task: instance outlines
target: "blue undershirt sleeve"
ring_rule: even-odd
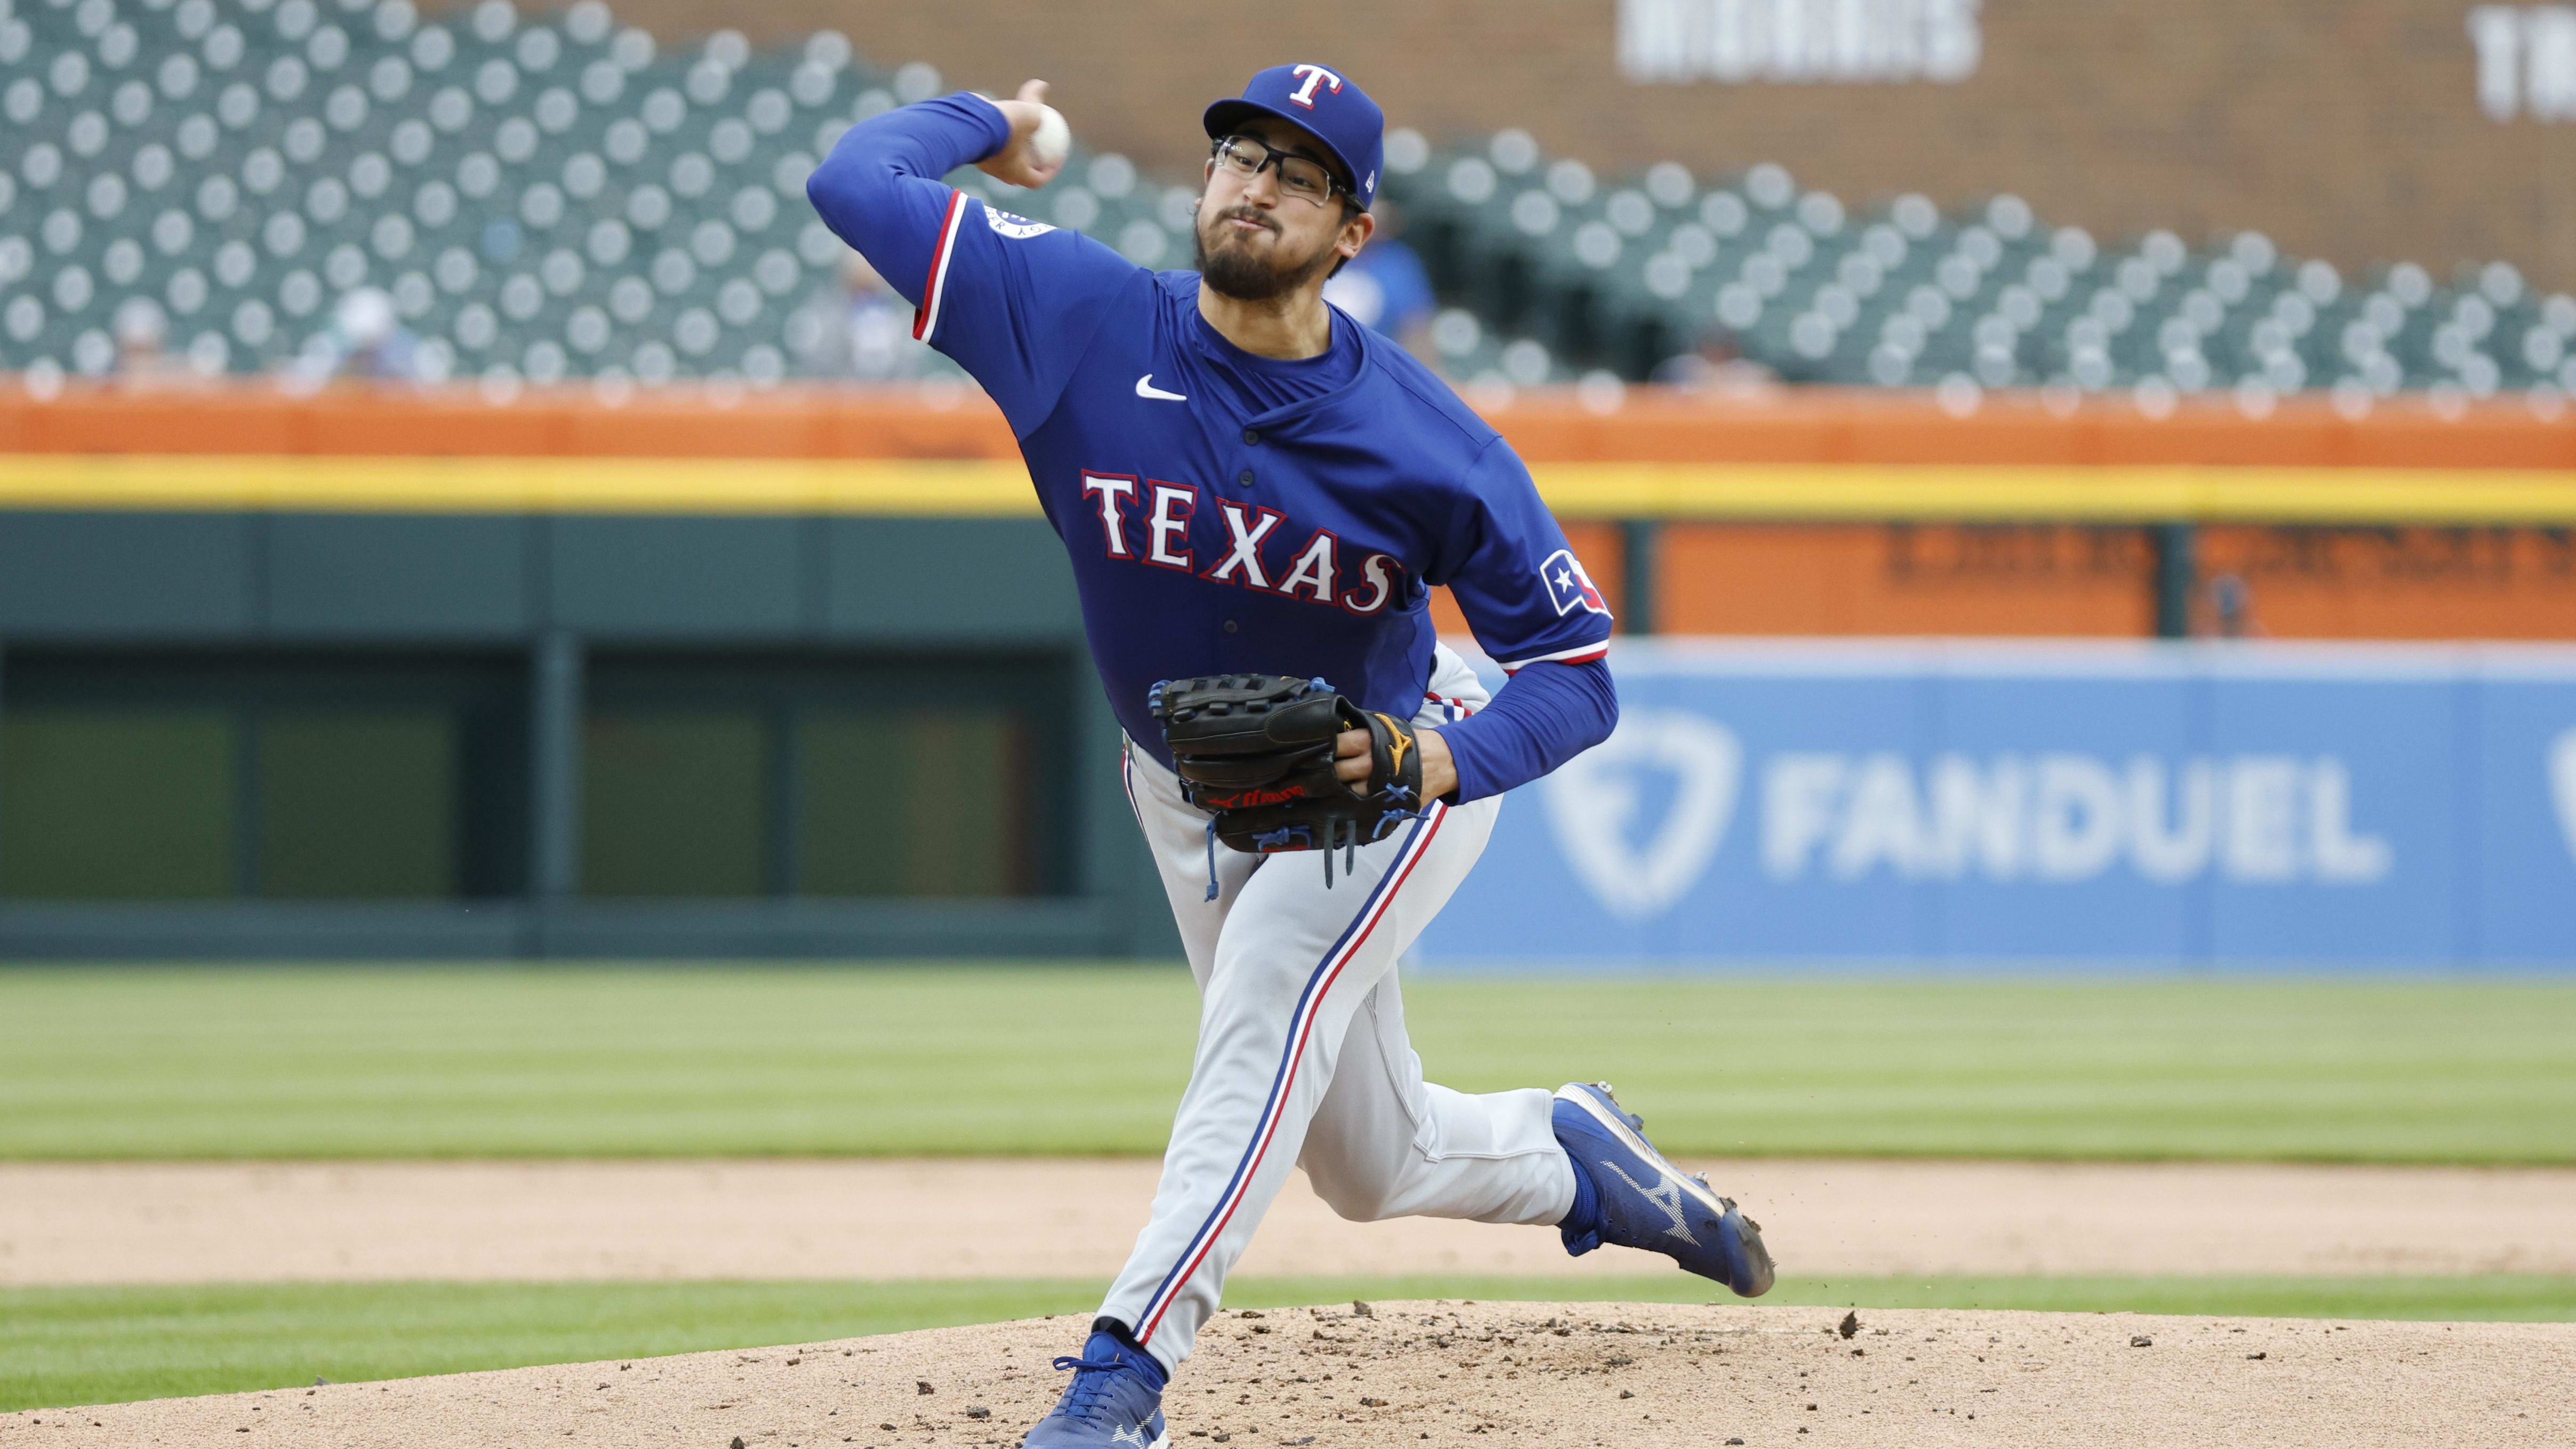
[[[1453,804],[1498,795],[1548,773],[1609,736],[1618,721],[1618,703],[1615,685],[1605,659],[1576,663],[1542,662],[1525,666],[1509,678],[1487,706],[1463,720],[1438,727],[1455,760],[1459,781]]]

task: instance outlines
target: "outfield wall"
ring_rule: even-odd
[[[1629,641],[1614,656],[1624,715],[1613,740],[1511,798],[1484,860],[1420,947],[1426,966],[1832,962],[2002,963],[2084,969],[2147,966],[2576,968],[2576,647],[1902,641]]]
[[[1092,678],[1064,557],[991,404],[961,389],[545,391],[74,387],[41,396],[0,383],[0,956],[1172,955],[1178,942],[1115,780],[1115,725]],[[1920,395],[1813,389],[1723,400],[1636,388],[1610,401],[1561,391],[1483,398],[1633,634],[2103,636],[2241,629],[2280,633],[2576,640],[2576,425],[2516,401],[2393,400],[2352,417],[2305,397],[2255,419],[2214,398],[2151,415],[2122,400],[1997,395],[1958,411]],[[1867,911],[1833,905],[1799,956],[1960,947],[1952,934],[1852,936]],[[2234,948],[2210,907],[2135,948],[2200,959]],[[1623,917],[1592,933],[1560,922],[1526,938],[1630,952],[1644,928]],[[2520,937],[2483,925],[2441,949],[2480,960]],[[2351,831],[2369,836],[2382,787],[2355,779]],[[1687,953],[1752,951],[1754,936],[1702,934]],[[1886,725],[1867,690],[1849,695],[1855,731]],[[1667,687],[1638,653],[1631,702]],[[1523,877],[1563,892],[1562,863]],[[1444,633],[1463,624],[1435,591]]]

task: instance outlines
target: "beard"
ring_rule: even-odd
[[[1287,263],[1269,261],[1254,252],[1249,238],[1228,234],[1212,251],[1208,234],[1236,217],[1259,221],[1278,235],[1277,225],[1250,208],[1240,208],[1201,220],[1193,229],[1195,267],[1208,286],[1219,294],[1242,302],[1264,302],[1298,290],[1339,259],[1330,237],[1311,256]]]

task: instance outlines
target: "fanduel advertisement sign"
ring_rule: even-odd
[[[2576,967],[2576,648],[2403,646],[1665,642],[1626,645],[1614,657],[1624,715],[1614,738],[1510,798],[1485,858],[1421,942],[1423,965],[1918,960],[2085,964],[2480,965]]]

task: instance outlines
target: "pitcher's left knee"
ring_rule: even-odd
[[[1337,1215],[1349,1221],[1374,1222],[1401,1215],[1400,1199],[1403,1191],[1399,1164],[1389,1163],[1383,1173],[1356,1169],[1342,1162],[1321,1163],[1310,1161],[1302,1164],[1316,1193]]]

